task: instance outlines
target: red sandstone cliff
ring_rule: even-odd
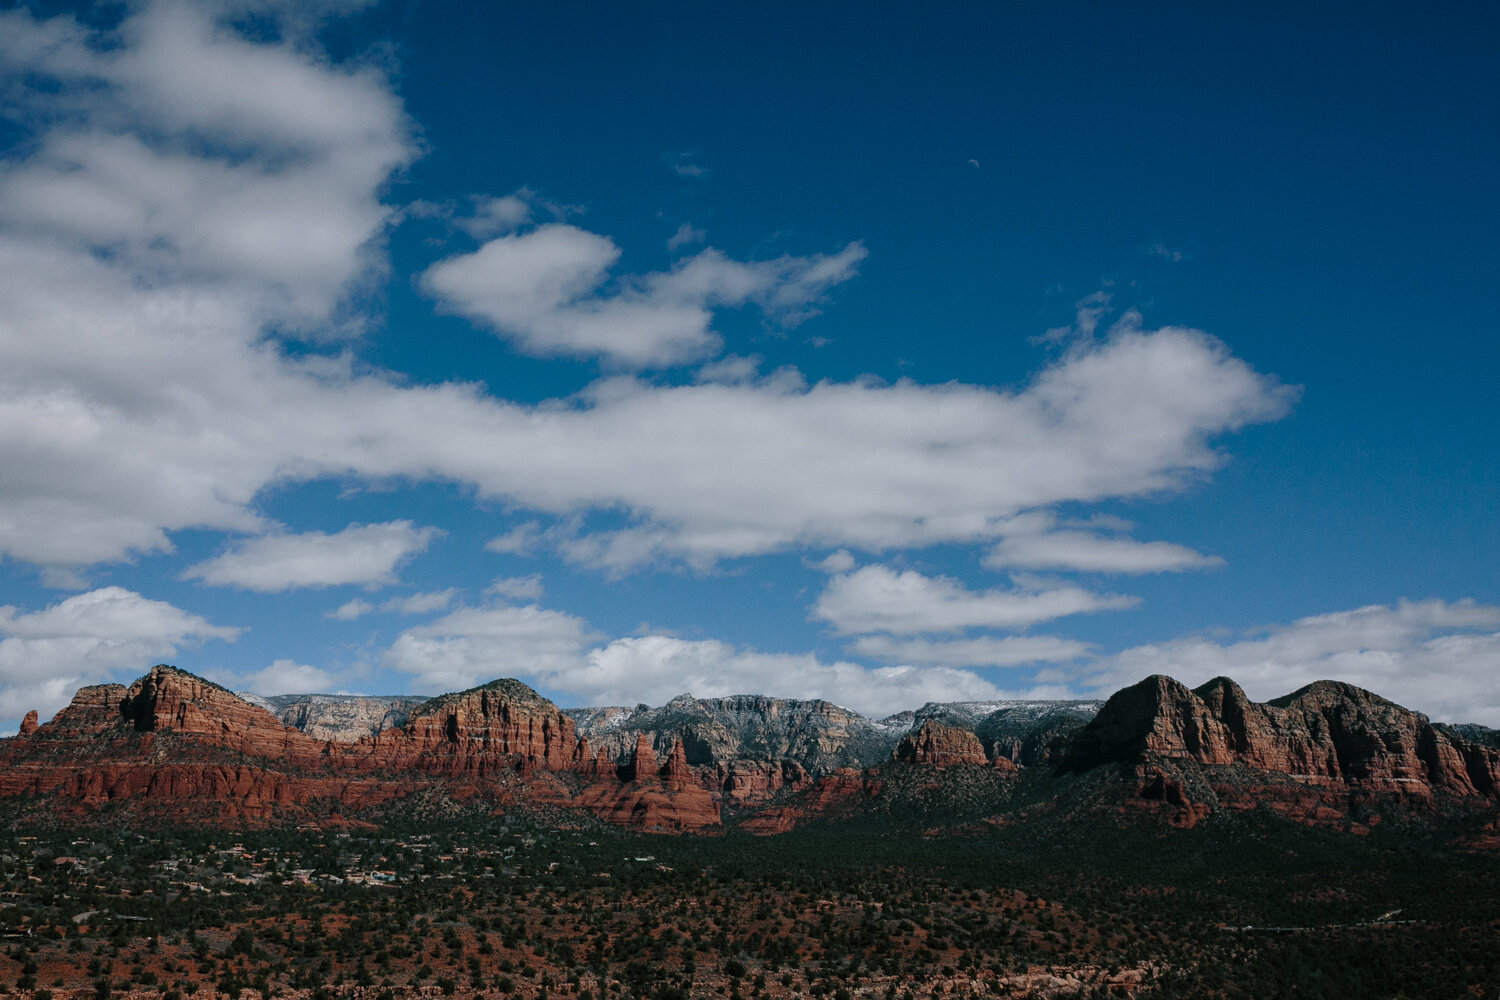
[[[892,755],[897,761],[941,767],[959,764],[986,764],[986,758],[983,747],[978,737],[970,731],[936,723],[928,720],[918,730],[904,737]]]
[[[275,823],[310,816],[373,814],[412,794],[458,803],[584,810],[609,823],[676,833],[719,827],[726,808],[756,832],[774,832],[810,818],[839,819],[879,798],[886,772],[843,768],[817,778],[793,759],[713,758],[706,743],[675,736],[667,749],[636,731],[633,752],[618,757],[578,736],[573,718],[518,681],[504,680],[423,702],[409,713],[406,724],[351,743],[316,740],[218,686],[172,667],[159,666],[132,684],[85,687],[45,726],[31,712],[16,737],[0,741],[0,797],[33,797],[27,807],[69,816],[113,804],[175,821]],[[1379,802],[1490,801],[1500,795],[1500,753],[1367,692],[1342,683],[1321,682],[1269,703],[1252,703],[1233,682],[1220,678],[1194,691],[1169,678],[1155,676],[1115,694],[1092,721],[1057,743],[1065,767],[1077,770],[1123,763],[1137,803],[1170,811],[1172,823],[1189,827],[1211,811],[1267,804],[1300,821],[1356,827],[1372,819]],[[934,769],[916,780],[921,796],[942,795],[950,780],[972,781],[974,773],[944,768],[986,762],[976,733],[929,719],[899,742],[894,761]],[[736,711],[778,709],[735,698]],[[673,700],[679,715],[693,707],[686,698]]]
[[[1427,718],[1352,685],[1322,680],[1272,702],[1252,703],[1233,681],[1220,677],[1193,691],[1165,676],[1152,676],[1111,696],[1097,716],[1076,734],[1067,754],[1070,767],[1090,767],[1109,762],[1142,763],[1157,760],[1179,760],[1208,765],[1240,765],[1293,778],[1308,785],[1360,789],[1422,797],[1441,791],[1459,796],[1495,796],[1500,789],[1500,751],[1474,745],[1430,724]]]
[[[477,798],[503,805],[524,804],[588,808],[610,821],[650,828],[683,830],[718,824],[718,807],[708,792],[693,782],[679,746],[662,775],[648,745],[641,761],[642,783],[624,803],[619,769],[575,738],[573,721],[524,685],[508,679],[428,701],[411,712],[406,725],[351,744],[316,741],[217,685],[172,667],[158,666],[130,686],[104,685],[80,689],[70,705],[44,726],[25,726],[16,738],[0,742],[0,797],[55,795],[59,812],[78,812],[114,802],[177,820],[269,822],[297,818],[309,811],[375,808],[419,790],[435,789],[454,801]],[[550,775],[573,770],[582,782],[582,792]]]

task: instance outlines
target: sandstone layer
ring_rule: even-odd
[[[1117,693],[1097,710],[1087,703],[961,703],[925,706],[874,766],[831,767],[842,755],[867,753],[881,726],[829,703],[753,697],[701,700],[682,695],[661,709],[564,711],[519,681],[503,680],[407,706],[399,727],[361,707],[349,718],[371,731],[357,740],[321,739],[221,687],[174,667],[159,666],[131,684],[82,687],[70,705],[42,726],[30,712],[16,737],[0,741],[0,793],[56,818],[116,806],[170,821],[222,823],[342,822],[411,806],[445,809],[477,803],[493,809],[573,810],[609,823],[662,832],[712,831],[729,820],[755,832],[773,833],[803,822],[847,817],[900,790],[887,811],[950,797],[1003,819],[1020,757],[1029,790],[1065,787],[1064,772],[1092,771],[1126,781],[1136,805],[1158,810],[1175,826],[1192,826],[1212,813],[1268,806],[1298,821],[1368,832],[1387,808],[1455,801],[1490,803],[1500,794],[1500,752],[1487,729],[1435,726],[1424,717],[1351,685],[1322,681],[1269,703],[1252,703],[1234,682],[1220,678],[1193,691],[1167,677],[1153,677]],[[1013,773],[997,783],[986,765]]]
[[[1076,733],[1067,751],[1068,765],[1079,770],[1113,762],[1187,761],[1210,766],[1236,765],[1287,777],[1305,785],[1359,789],[1427,798],[1438,792],[1463,797],[1494,797],[1500,787],[1500,751],[1470,742],[1429,722],[1426,717],[1349,684],[1322,680],[1269,703],[1253,703],[1233,681],[1220,677],[1193,691],[1169,677],[1152,676],[1113,695],[1093,720]]]

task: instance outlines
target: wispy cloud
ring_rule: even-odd
[[[450,588],[440,591],[422,592],[403,597],[394,597],[375,605],[359,598],[349,601],[330,612],[325,616],[336,620],[351,621],[375,612],[408,615],[426,614],[444,610],[452,604],[457,592],[456,588]]]
[[[396,567],[425,549],[442,531],[429,527],[418,528],[410,521],[402,520],[378,524],[352,525],[334,534],[313,531],[296,534],[276,534],[241,542],[219,557],[192,566],[184,572],[184,578],[201,580],[207,584],[267,592],[276,592],[300,588],[348,585],[378,586],[396,583]]]
[[[1141,574],[1203,569],[1224,565],[1221,558],[1202,554],[1184,546],[1162,541],[1142,542],[1123,536],[1079,529],[1071,526],[1059,527],[1054,516],[1044,512],[1034,512],[1007,521],[1002,528],[1003,537],[984,559],[984,565],[996,568],[1040,570],[1064,570],[1116,574]]]
[[[674,234],[667,240],[667,246],[670,251],[674,251],[686,246],[703,243],[707,235],[705,230],[695,228],[684,222],[678,228]]]
[[[951,577],[929,577],[913,570],[899,571],[877,564],[833,576],[811,609],[813,618],[829,622],[835,630],[843,634],[884,632],[899,635],[959,631],[971,628],[1016,629],[1070,615],[1131,607],[1139,600],[1127,595],[1097,594],[1075,586],[1058,586],[1042,589],[993,589],[973,592]]]
[[[713,309],[755,303],[773,320],[791,326],[812,316],[829,289],[853,277],[866,251],[856,242],[836,253],[747,263],[734,261],[710,247],[676,264],[671,271],[620,278],[609,288],[604,287],[621,252],[610,239],[570,225],[554,224],[488,241],[475,252],[447,258],[428,269],[421,278],[422,287],[445,307],[490,326],[527,354],[597,356],[624,367],[665,366],[699,359],[717,350],[720,340],[712,329]]]
[[[677,176],[696,179],[705,179],[711,174],[711,170],[697,162],[699,153],[694,151],[663,154],[662,160]]]

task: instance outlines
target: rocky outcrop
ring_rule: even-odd
[[[654,829],[697,829],[719,823],[717,801],[695,778],[679,744],[661,767],[648,741],[630,770],[641,769],[640,787],[628,790],[616,765],[576,737],[572,720],[519,681],[505,680],[423,702],[411,710],[406,725],[347,743],[317,740],[216,684],[163,664],[129,686],[107,685],[82,689],[52,721],[10,741],[0,741],[0,794],[53,796],[63,814],[110,805],[140,809],[173,821],[272,822],[335,809],[370,810],[417,791],[432,791],[454,802],[480,798],[499,804],[591,809],[610,821]],[[575,774],[583,790],[550,776],[566,771]]]
[[[271,712],[282,725],[300,731],[316,740],[325,742],[352,743],[388,730],[404,727],[412,711],[428,699],[412,696],[375,696],[322,694],[262,696],[241,692],[238,696]]]
[[[27,712],[19,726],[18,735],[23,737],[28,736],[35,732],[38,727],[38,714],[37,710],[33,709]]]
[[[400,736],[386,743],[395,746],[407,741],[418,754],[517,757],[550,770],[563,770],[571,764],[577,741],[573,721],[554,705],[517,680],[501,679],[473,689],[432,699],[412,709],[405,727],[380,736]]]
[[[187,735],[206,737],[205,743],[243,755],[302,765],[314,764],[323,755],[322,743],[284,726],[268,712],[249,703],[216,684],[170,666],[158,665],[127,688],[118,705],[120,723],[141,733],[164,732],[176,737]]]
[[[820,700],[794,700],[751,695],[698,699],[684,693],[657,709],[648,706],[571,709],[567,711],[594,748],[605,749],[615,759],[629,758],[640,734],[646,735],[658,755],[663,757],[679,739],[690,767],[719,765],[738,760],[771,761],[791,760],[816,775],[844,766],[873,766],[886,758],[907,727],[875,722],[832,703]]]
[[[695,782],[680,741],[674,745],[664,764],[659,764],[649,739],[643,734],[638,737],[631,764],[620,769],[623,783],[597,783],[585,789],[575,802],[606,822],[652,832],[684,833],[718,827],[721,822],[720,806],[711,792]]]
[[[669,782],[686,782],[692,780],[693,774],[688,764],[684,747],[680,739],[675,742],[666,762],[661,768],[662,777]]]
[[[705,779],[707,787],[721,794],[726,806],[737,809],[745,809],[766,803],[782,791],[797,792],[810,787],[814,780],[812,775],[797,762],[788,760],[773,762],[746,760],[736,760],[717,764]]]
[[[986,758],[983,747],[975,733],[926,720],[918,730],[904,737],[893,753],[894,760],[915,764],[943,767],[961,764],[985,764]]]
[[[654,750],[648,737],[644,734],[639,734],[631,756],[631,762],[629,767],[631,780],[643,780],[656,777],[658,770],[658,761]]]
[[[45,726],[30,713],[16,737],[0,740],[0,797],[21,796],[55,820],[108,806],[177,822],[278,823],[313,817],[375,815],[408,796],[447,807],[470,801],[490,809],[583,810],[606,822],[671,833],[718,828],[726,814],[749,830],[771,833],[810,819],[841,819],[875,807],[896,815],[910,803],[937,816],[978,809],[988,823],[1027,807],[1009,791],[1023,787],[1031,803],[1048,789],[1090,788],[1126,811],[1143,808],[1178,826],[1192,826],[1211,813],[1268,807],[1292,819],[1360,833],[1389,809],[1461,800],[1489,809],[1500,794],[1500,749],[1345,683],[1320,682],[1269,703],[1252,703],[1233,682],[1220,678],[1193,691],[1167,677],[1153,677],[1113,695],[1096,714],[1080,703],[979,703],[925,706],[874,767],[827,767],[880,726],[826,703],[748,697],[699,701],[684,695],[662,709],[586,715],[587,725],[605,727],[599,738],[521,682],[504,679],[410,707],[405,722],[350,742],[317,739],[208,680],[160,665],[132,684],[87,686]],[[1019,755],[1030,765],[1021,780],[975,769],[974,764],[1015,772]],[[1058,775],[1056,769],[1095,772],[1085,782]]]
[[[1430,724],[1426,717],[1344,682],[1320,681],[1268,703],[1252,703],[1233,681],[1220,677],[1193,691],[1165,676],[1152,676],[1111,696],[1094,720],[1076,732],[1067,755],[1068,765],[1081,769],[1109,762],[1131,763],[1155,760],[1184,760],[1204,765],[1241,765],[1321,786],[1346,786],[1425,797],[1439,791],[1461,796],[1494,796],[1500,787],[1500,751],[1475,745]]]

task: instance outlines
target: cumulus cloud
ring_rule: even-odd
[[[685,691],[702,698],[762,692],[778,697],[827,700],[876,718],[931,701],[981,700],[1001,695],[995,686],[972,672],[941,667],[892,666],[873,669],[843,661],[824,663],[812,654],[775,654],[742,649],[714,640],[692,641],[657,635],[622,638],[594,650],[573,670],[541,678],[548,686],[574,695],[592,705],[648,703],[659,704]]]
[[[0,718],[17,717],[35,707],[43,720],[67,703],[77,686],[112,679],[116,671],[127,670],[141,674],[150,664],[174,657],[179,648],[215,639],[233,642],[242,629],[218,626],[168,603],[149,599],[121,587],[106,587],[73,596],[40,611],[27,612],[9,605],[0,608]]]
[[[472,214],[456,221],[461,228],[475,238],[484,240],[516,231],[532,220],[532,199],[530,190],[523,189],[515,193],[501,197],[479,196],[475,198]]]
[[[822,698],[867,714],[882,715],[934,700],[973,700],[1000,696],[997,687],[972,672],[945,667],[892,666],[872,669],[849,662],[824,663],[812,654],[761,653],[713,640],[691,641],[659,634],[620,638],[601,644],[601,638],[576,616],[532,606],[501,606],[461,609],[431,624],[405,630],[385,654],[388,664],[413,676],[413,688],[424,690],[464,688],[509,675],[572,696],[582,705],[661,703],[686,690],[702,698],[754,692],[789,698]]]
[[[1481,723],[1500,727],[1500,631],[1500,607],[1466,601],[1406,601],[1308,617],[1230,637],[1188,636],[1163,643],[1135,647],[1095,662],[1078,677],[1102,695],[1154,673],[1169,674],[1193,687],[1220,675],[1234,678],[1255,700],[1269,700],[1321,678],[1348,681],[1441,721]]]
[[[45,567],[59,580],[72,568],[171,550],[171,532],[192,528],[264,534],[256,500],[270,486],[328,477],[377,482],[443,480],[546,520],[489,548],[553,545],[574,561],[619,573],[663,558],[695,564],[804,547],[871,550],[998,540],[1003,520],[1030,508],[1170,491],[1217,468],[1214,436],[1285,413],[1294,395],[1198,331],[1121,329],[1062,354],[1020,389],[862,381],[806,384],[792,371],[674,386],[627,378],[604,379],[577,396],[527,406],[495,398],[477,384],[418,385],[358,365],[349,354],[290,352],[267,330],[310,329],[326,339],[347,331],[346,293],[378,272],[378,243],[394,215],[378,191],[416,153],[399,102],[378,72],[331,62],[305,45],[253,42],[212,19],[212,7],[139,5],[97,38],[71,20],[3,12],[1,83],[36,112],[0,180],[0,468],[0,554]],[[864,249],[743,264],[705,249],[665,273],[605,281],[619,248],[603,237],[561,224],[500,237],[437,268],[510,253],[521,272],[471,284],[543,341],[580,337],[616,359],[712,349],[711,310],[752,301],[779,321],[796,322],[854,270]],[[624,515],[624,529],[596,533],[585,516],[601,509]]]
[[[338,673],[286,659],[278,659],[264,669],[236,679],[233,686],[240,690],[248,691],[266,696],[284,694],[327,693],[339,693],[342,687],[342,678]]]
[[[972,591],[950,577],[930,577],[913,570],[897,571],[878,563],[832,577],[812,608],[812,617],[829,622],[837,632],[848,634],[882,632],[904,635],[934,632],[953,632],[971,628],[1014,629],[1069,615],[1134,606],[1139,599],[1125,595],[1098,594],[1071,585],[1032,590],[1022,589]]]
[[[51,124],[29,159],[9,170],[0,191],[0,220],[10,229],[58,239],[148,272],[174,271],[189,280],[239,286],[260,296],[271,290],[280,320],[308,324],[325,317],[364,265],[360,250],[380,229],[387,214],[372,193],[392,169],[411,161],[413,150],[405,117],[382,75],[371,69],[314,63],[292,43],[255,44],[214,22],[212,5],[145,4],[127,17],[108,44],[91,44],[87,33],[65,18],[42,23],[19,11],[7,13],[4,33],[27,56],[10,68],[46,79],[54,89],[29,95]]]
[[[583,649],[596,636],[582,619],[566,613],[530,605],[522,607],[508,606],[459,609],[432,623],[403,631],[386,653],[387,664],[414,677],[414,688],[424,690],[461,690],[501,677],[547,677],[576,669]]]
[[[396,583],[396,567],[424,549],[440,531],[429,527],[417,528],[411,521],[401,520],[377,524],[351,525],[337,533],[312,532],[271,535],[242,542],[224,554],[189,568],[183,576],[213,585],[230,586],[261,592],[278,592],[298,588],[349,585],[379,586]]]
[[[445,307],[495,328],[528,354],[599,356],[621,366],[640,367],[674,364],[703,357],[717,349],[720,339],[711,329],[713,308],[756,303],[775,320],[790,325],[811,316],[828,289],[852,277],[866,252],[858,242],[837,253],[749,263],[733,261],[715,249],[705,249],[666,272],[621,279],[617,289],[601,290],[621,251],[609,238],[569,225],[553,224],[491,240],[472,253],[455,256],[436,263],[422,275],[421,286]]]
[[[1134,574],[1169,572],[1208,568],[1224,565],[1221,558],[1202,554],[1184,546],[1163,541],[1143,542],[1116,535],[1104,535],[1091,531],[1053,527],[1056,520],[1049,515],[1035,514],[1011,519],[1003,529],[1004,536],[983,561],[989,567],[1039,570],[1056,569],[1103,573]]]

